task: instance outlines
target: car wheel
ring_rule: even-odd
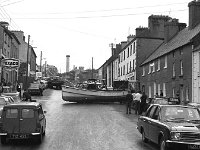
[[[7,142],[6,136],[1,136],[1,144],[6,144]]]
[[[143,130],[142,132],[142,141],[146,143],[148,142],[148,140],[145,136],[145,132]]]
[[[166,142],[164,138],[165,137],[161,137],[160,141],[160,145],[158,146],[160,146],[160,150],[168,150],[168,148],[166,144]]]

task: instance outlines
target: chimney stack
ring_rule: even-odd
[[[69,72],[70,64],[70,55],[66,55],[66,72]]]
[[[200,0],[198,0],[194,1],[196,0],[193,1],[188,4],[189,10],[189,29],[193,29],[196,25],[200,23]]]

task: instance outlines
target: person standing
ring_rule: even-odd
[[[135,102],[135,106],[136,104],[135,109],[135,114],[138,114],[139,116],[140,112],[140,108],[141,98],[142,94],[141,96],[141,91],[138,91],[135,95],[135,100],[134,98]]]
[[[19,96],[21,100],[21,86],[19,82],[17,82],[17,84],[16,89],[18,93],[19,91]]]
[[[132,91],[129,90],[127,95],[126,96],[126,114],[131,114],[131,107],[133,99]]]
[[[140,114],[141,114],[146,111],[146,104],[147,94],[146,96],[145,92],[143,92],[141,98],[140,110]]]
[[[26,90],[28,89],[24,89],[23,97],[23,101],[32,101],[32,100],[30,93]]]

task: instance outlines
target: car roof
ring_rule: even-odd
[[[15,103],[9,104],[4,106],[4,108],[17,107],[25,107],[23,106],[28,107],[26,106],[31,107],[38,107],[42,104],[38,102],[17,102],[19,103]]]
[[[157,105],[155,106],[166,107],[170,107],[168,106],[173,107],[180,107],[191,108],[195,108],[192,106],[186,105],[182,105],[168,104],[153,104],[150,106],[153,106]]]

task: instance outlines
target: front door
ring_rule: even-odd
[[[3,129],[8,133],[18,133],[20,132],[20,128],[19,117],[20,116],[19,109],[15,108],[6,108],[3,113]]]
[[[35,112],[36,113],[34,109],[32,108],[23,108],[21,109],[20,124],[20,133],[31,133],[35,132],[36,128],[36,116]]]

